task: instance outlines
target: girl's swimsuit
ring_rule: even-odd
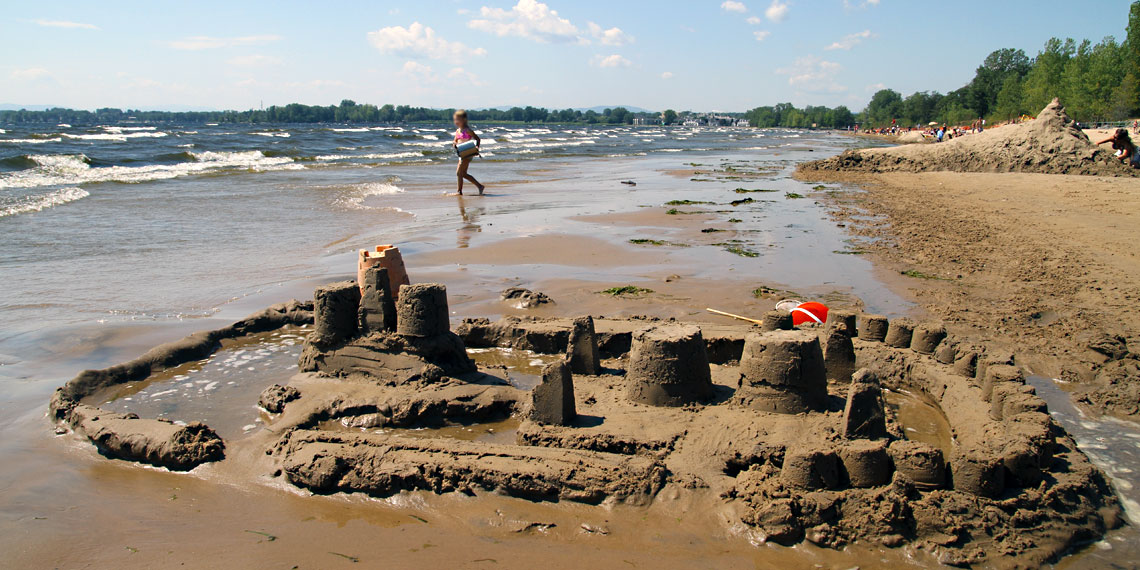
[[[472,139],[472,135],[469,129],[458,129],[455,134],[455,138],[459,141],[466,141]]]

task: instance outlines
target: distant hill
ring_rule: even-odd
[[[56,107],[52,105],[21,105],[9,103],[0,103],[0,110],[9,110],[16,111],[20,110],[37,111],[41,111]]]
[[[593,111],[597,113],[602,113],[607,109],[611,109],[619,107],[623,107],[629,111],[635,113],[647,113],[654,112],[647,109],[635,106],[623,105],[610,105],[606,106],[582,107],[572,109],[581,112]],[[492,110],[505,111],[521,105],[506,105],[508,106],[485,107],[472,110]]]
[[[601,114],[606,109],[611,109],[619,107],[623,107],[631,112],[638,113],[647,113],[652,111],[640,107],[628,105],[612,105],[608,106],[598,106],[586,108],[575,108],[575,110],[585,112],[591,110]]]

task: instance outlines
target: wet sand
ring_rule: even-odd
[[[314,284],[347,276],[352,259],[346,254],[328,258],[329,275],[285,284],[221,310],[218,317],[165,325],[136,325],[85,332],[94,348],[63,362],[51,356],[21,364],[36,384],[6,395],[5,408],[24,411],[0,427],[0,452],[15,466],[0,472],[0,544],[15,567],[143,567],[211,564],[252,567],[335,567],[365,564],[483,567],[580,567],[584,565],[680,568],[711,564],[720,567],[890,567],[934,564],[921,554],[898,549],[852,547],[842,553],[803,545],[793,548],[755,544],[755,537],[725,529],[726,514],[709,511],[696,496],[683,503],[667,490],[648,508],[616,507],[600,509],[570,504],[539,504],[497,496],[407,494],[381,501],[354,496],[308,497],[292,489],[233,481],[257,479],[257,474],[237,474],[209,466],[182,475],[99,457],[91,446],[71,436],[54,436],[43,412],[47,396],[41,382],[54,388],[80,368],[104,366],[130,358],[152,346],[292,296],[307,298]],[[493,189],[505,206],[463,197],[455,225],[413,237],[403,248],[414,280],[447,283],[454,316],[491,316],[526,313],[497,301],[500,290],[518,284],[550,294],[557,302],[531,314],[645,314],[720,322],[702,309],[707,306],[756,316],[771,307],[783,293],[833,299],[837,306],[864,307],[894,315],[913,314],[912,304],[889,288],[897,277],[850,253],[849,230],[829,220],[823,207],[810,200],[784,198],[785,191],[809,192],[810,186],[783,177],[759,183],[781,189],[774,202],[731,207],[739,181],[696,182],[615,160],[610,174],[595,174],[622,195],[608,196],[611,212],[584,213],[569,204],[540,205],[518,197],[537,187],[557,193],[576,185],[555,169],[545,185],[499,186]],[[678,208],[711,210],[702,215],[664,215],[664,202],[675,199],[710,200],[718,205]],[[619,299],[597,291],[630,283],[655,292]],[[728,239],[741,239],[740,246],[761,254],[754,258],[724,251]],[[729,219],[749,220],[726,239],[699,230],[744,224]],[[642,238],[685,244],[654,246],[629,243]],[[638,178],[637,190],[621,188],[616,179]],[[751,294],[761,286],[775,293]],[[922,304],[924,294],[910,292]]]
[[[826,195],[836,207],[835,218],[852,224],[852,231],[870,239],[865,247],[903,277],[914,299],[923,310],[960,328],[970,336],[1004,344],[1034,363],[1037,373],[1071,383],[1075,392],[1086,394],[1092,411],[1140,418],[1139,385],[1123,371],[1119,384],[1108,384],[1115,377],[1098,374],[1109,359],[1089,347],[1109,335],[1134,346],[1140,336],[1140,319],[1135,310],[1140,294],[1140,264],[1134,244],[1140,243],[1140,227],[1134,221],[1140,210],[1140,182],[1135,179],[1033,174],[896,173],[870,176],[840,175],[843,180],[865,182],[866,191]],[[882,216],[873,223],[860,220],[867,214]]]

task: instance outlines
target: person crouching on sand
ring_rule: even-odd
[[[1138,154],[1136,146],[1131,139],[1126,129],[1121,128],[1116,130],[1113,136],[1098,142],[1097,145],[1112,142],[1112,147],[1116,152],[1116,158],[1125,164],[1135,168],[1140,168],[1140,154]]]
[[[465,110],[458,110],[454,113],[453,121],[457,129],[454,134],[453,143],[453,148],[457,148],[459,144],[474,139],[478,148],[481,144],[481,138],[469,127],[467,114]],[[478,182],[472,175],[468,174],[468,168],[475,154],[459,158],[457,169],[457,194],[463,195],[464,179],[468,180],[475,184],[481,196],[483,194],[485,186]]]

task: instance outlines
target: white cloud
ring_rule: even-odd
[[[789,10],[789,6],[788,3],[777,0],[773,0],[769,7],[765,11],[765,15],[770,21],[777,22],[783,21],[786,17]]]
[[[561,17],[547,5],[535,0],[519,0],[515,6],[508,10],[484,6],[480,10],[480,18],[472,20],[467,24],[470,28],[503,37],[508,36],[515,36],[543,43],[572,42],[582,42],[579,29],[567,19]]]
[[[234,37],[193,36],[169,42],[168,45],[172,48],[180,50],[188,50],[193,51],[250,45],[259,45],[280,40],[281,36],[269,34],[265,35],[258,35]]]
[[[482,48],[471,48],[462,43],[449,41],[439,37],[432,28],[424,26],[417,21],[406,28],[399,26],[387,27],[367,33],[368,41],[382,53],[415,59],[420,58],[440,59],[455,62],[461,62],[472,56],[483,56],[487,52]]]
[[[875,37],[875,34],[868,30],[864,30],[864,31],[852,34],[848,34],[838,41],[835,42],[825,48],[827,50],[849,50],[861,43],[863,40]]]
[[[757,16],[751,16],[746,19],[747,23],[751,25],[757,25],[762,24],[764,20]]]
[[[854,8],[864,9],[870,6],[877,6],[880,4],[880,0],[863,0],[857,4],[851,0],[843,0],[843,5],[845,9],[849,9]]]
[[[628,67],[633,63],[621,55],[613,54],[614,55],[604,56],[599,55],[594,57],[591,64],[601,68],[607,68]]]
[[[432,67],[415,61],[407,61],[402,68],[402,73],[406,75],[415,76],[429,76],[433,74],[433,70]]]
[[[47,69],[37,67],[33,68],[14,69],[9,75],[13,79],[23,81],[30,81],[45,78],[50,75]]]
[[[789,85],[806,92],[821,93],[839,93],[848,90],[845,86],[839,85],[834,78],[842,68],[840,64],[822,59],[815,56],[806,56],[796,59],[792,67],[777,69],[778,74],[789,76],[788,83]]]
[[[881,83],[877,83],[869,85],[866,88],[867,91],[878,91],[887,88],[886,84],[879,82]]]
[[[485,85],[485,82],[480,81],[475,74],[468,71],[460,67],[455,67],[450,70],[447,75],[447,78],[454,80],[464,81],[474,86],[481,86]]]
[[[661,78],[664,79],[670,79],[674,77],[674,73],[669,71],[668,71],[661,73]]]
[[[726,0],[721,4],[721,8],[725,11],[739,13],[744,13],[748,11],[746,5],[741,2],[733,0]]]
[[[99,28],[92,24],[69,21],[45,20],[41,19],[33,21],[38,25],[46,27],[53,27],[71,29],[81,29],[98,30]]]
[[[753,32],[756,41],[761,42],[768,38],[770,36],[771,32],[767,30],[759,30]]]
[[[604,29],[599,25],[593,22],[588,22],[588,28],[592,37],[598,41],[601,45],[620,46],[633,43],[634,38],[620,29],[616,27],[608,29]]]
[[[284,62],[280,58],[259,54],[250,54],[252,55],[238,56],[227,60],[228,64],[237,66],[254,67],[273,65],[279,65]]]

